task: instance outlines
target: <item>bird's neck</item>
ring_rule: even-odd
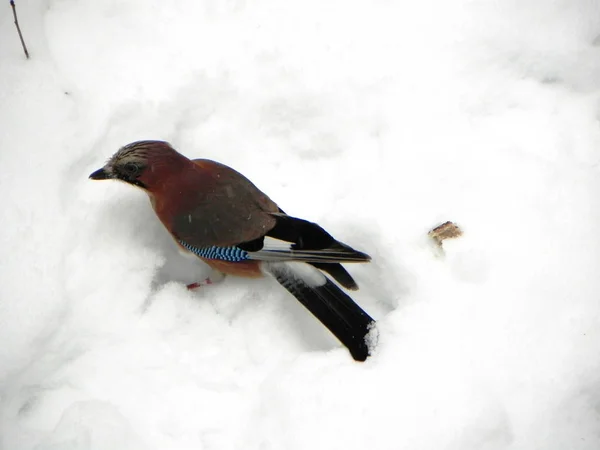
[[[192,163],[183,156],[177,153],[173,153],[169,155],[161,155],[161,158],[149,159],[148,166],[139,180],[147,187],[148,192],[156,196],[163,195],[172,191],[173,187],[178,185],[182,176]]]

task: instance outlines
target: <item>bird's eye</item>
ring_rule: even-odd
[[[140,170],[140,167],[136,164],[131,162],[124,164],[124,169],[127,175],[132,176],[134,176],[138,174]]]

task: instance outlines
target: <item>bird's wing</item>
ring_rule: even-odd
[[[236,171],[222,164],[208,160],[194,160],[194,168],[186,174],[186,179],[180,181],[186,186],[185,195],[178,199],[176,211],[169,215],[169,229],[178,241],[199,249],[210,247],[230,247],[241,243],[259,239],[275,226],[277,220],[269,213],[279,211],[278,206],[245,177]]]
[[[345,288],[353,290],[359,289],[357,283],[341,264],[352,262],[370,262],[370,256],[336,240],[322,228],[316,224],[280,213],[273,213],[276,220],[275,226],[264,235],[250,241],[238,243],[234,245],[224,246],[214,245],[201,247],[191,244],[184,239],[179,240],[180,245],[189,251],[204,259],[226,261],[234,263],[246,261],[283,262],[290,261],[305,262],[328,273]]]
[[[233,261],[249,260],[270,261],[294,261],[316,263],[336,263],[367,262],[371,260],[370,256],[336,240],[319,225],[280,213],[266,213],[276,221],[274,225],[267,229],[261,229],[257,238],[245,241],[241,239],[230,244],[219,242],[208,245],[197,245],[189,239],[178,236],[181,245],[201,257],[209,259],[219,259]],[[228,223],[235,223],[234,219]],[[237,234],[232,231],[231,235]]]
[[[368,262],[371,258],[366,254],[338,241],[325,230],[317,224],[279,212],[270,214],[277,220],[275,226],[266,233],[266,238],[261,238],[255,241],[239,245],[240,248],[250,251],[253,259],[268,261],[298,261],[318,263]]]
[[[187,186],[185,198],[179,198],[178,212],[171,215],[169,228],[181,246],[205,259],[235,262],[251,260],[273,262],[297,261],[306,262],[329,273],[343,286],[349,289],[359,288],[350,275],[340,264],[346,262],[369,262],[369,256],[338,241],[317,224],[287,215],[267,196],[245,177],[236,171],[217,162],[202,159],[193,161],[194,169],[183,182]]]
[[[202,258],[209,259],[215,259],[234,262],[250,260],[274,262],[279,261],[293,261],[315,263],[337,263],[366,262],[370,261],[370,257],[363,253],[352,249],[348,250],[342,248],[338,249],[298,250],[293,249],[293,244],[279,243],[270,243],[267,239],[267,244],[261,249],[257,251],[248,251],[243,249],[243,244],[230,246],[206,246],[200,247],[190,244],[186,239],[179,239],[178,241],[182,247]]]
[[[279,241],[272,239],[265,239],[265,243],[262,249],[252,252],[248,252],[250,259],[265,261],[294,261],[320,263],[341,263],[364,262],[370,261],[370,257],[366,254],[345,246],[334,246],[322,249],[301,249],[295,248],[295,244]]]

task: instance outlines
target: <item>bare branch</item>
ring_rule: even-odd
[[[27,59],[29,59],[29,53],[28,51],[22,35],[18,21],[14,0],[10,0],[10,3],[12,8],[14,19],[14,23],[16,26],[23,49],[25,53]]]

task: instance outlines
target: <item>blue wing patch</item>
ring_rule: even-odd
[[[250,259],[248,252],[237,247],[218,247],[214,246],[202,248],[198,248],[188,244],[180,240],[179,244],[187,250],[202,258],[219,260],[233,262],[245,261]]]

